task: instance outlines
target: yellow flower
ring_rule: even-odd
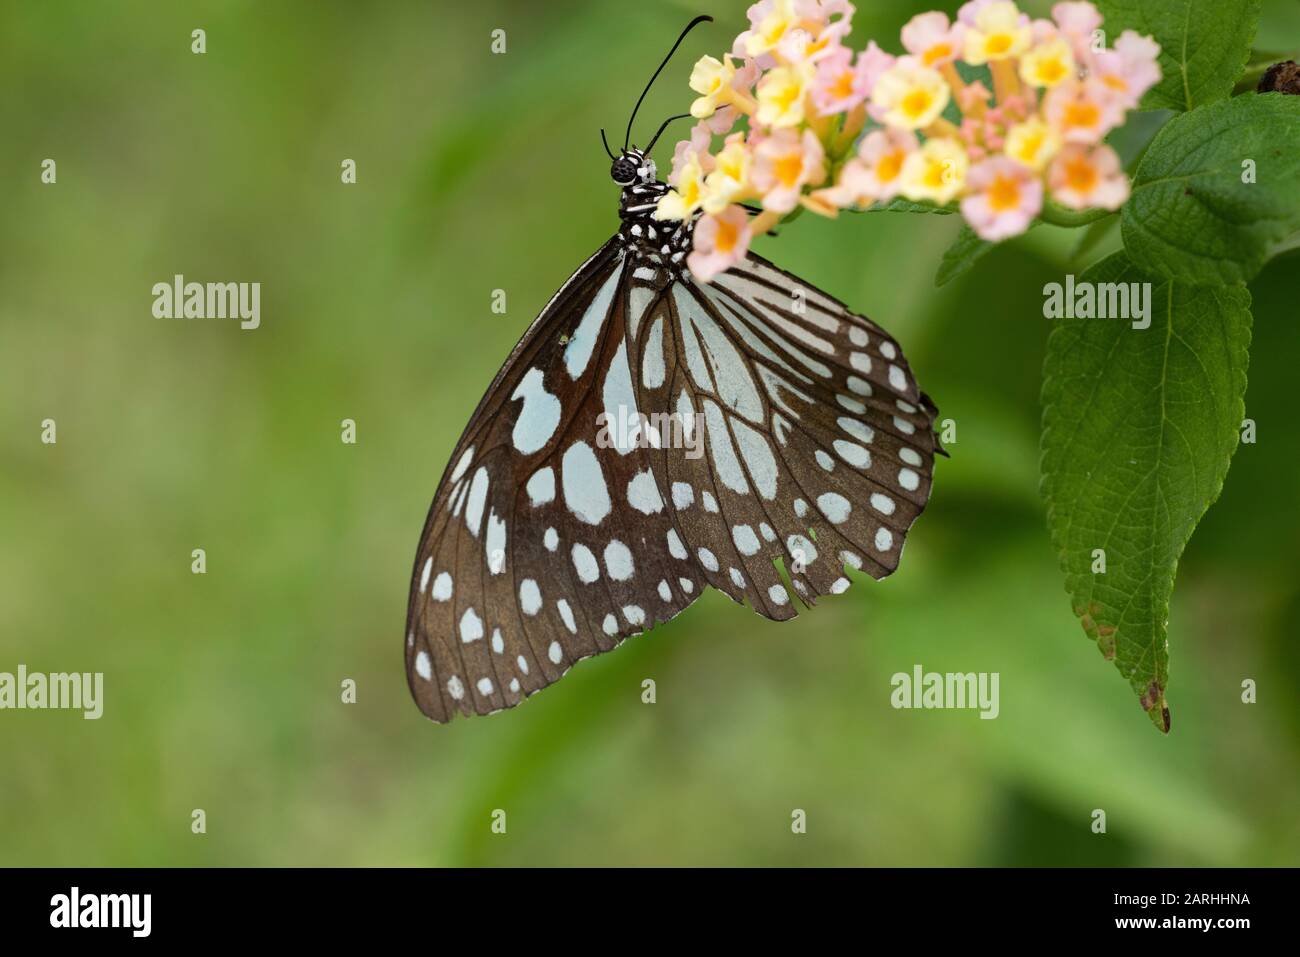
[[[1061,148],[1061,138],[1057,131],[1037,116],[1026,121],[1012,126],[1007,133],[1004,152],[1006,156],[1034,170],[1042,170]]]
[[[964,60],[973,65],[979,65],[1021,55],[1029,47],[1032,37],[1032,29],[1012,0],[999,0],[982,8],[975,17],[975,24],[966,31],[964,42]]]
[[[681,166],[675,188],[662,197],[653,215],[656,220],[688,220],[694,212],[702,206],[705,194],[703,171],[698,154],[693,151],[688,155],[685,163]]]
[[[797,25],[799,17],[795,7],[795,0],[775,0],[770,11],[745,35],[746,51],[750,57],[756,57],[774,49],[790,29]]]
[[[1020,75],[1024,82],[1035,87],[1050,88],[1075,75],[1075,62],[1069,43],[1061,36],[1032,48],[1026,53],[1020,62]]]
[[[729,101],[736,70],[730,55],[726,55],[723,62],[711,56],[703,56],[693,67],[689,82],[690,88],[700,95],[692,104],[689,112],[697,119],[704,119],[712,116],[717,109]]]
[[[904,57],[879,77],[873,88],[871,98],[872,104],[883,111],[883,121],[886,125],[915,130],[925,128],[939,118],[950,99],[950,90],[942,75],[937,70],[923,66],[912,57]]]
[[[964,187],[969,164],[967,153],[961,143],[952,138],[931,138],[926,141],[921,149],[908,155],[904,162],[900,176],[900,191],[906,198],[918,201],[931,201],[940,205],[945,205],[958,195]]]
[[[814,76],[814,68],[807,64],[774,68],[766,73],[756,89],[758,105],[756,117],[759,124],[775,127],[788,127],[797,125],[804,120],[806,96]]]
[[[750,186],[750,172],[752,156],[743,134],[733,134],[715,158],[715,169],[705,178],[705,193],[702,205],[707,214],[719,214],[730,204],[741,200]]]

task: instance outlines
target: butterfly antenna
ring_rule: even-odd
[[[611,161],[616,159],[608,145],[604,129],[602,128],[600,132],[602,143]]]
[[[693,114],[687,113],[683,113],[667,118],[660,127],[643,151],[647,155],[649,155],[657,141],[668,126],[673,122],[680,119],[688,118]]]
[[[690,31],[701,22],[713,22],[713,17],[706,15],[700,15],[693,19],[683,30],[665,58],[650,79],[636,103],[628,122],[623,150],[626,150],[629,142],[631,129],[639,107],[655,81]]]

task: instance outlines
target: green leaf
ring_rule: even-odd
[[[1300,98],[1273,93],[1243,96],[1175,117],[1157,135],[1138,166],[1130,198],[1122,212],[1124,244],[1135,262],[1149,271],[1190,283],[1231,283],[1251,279],[1286,238],[1300,227]]]
[[[1251,320],[1249,294],[1243,286],[1199,288],[1142,273],[1121,251],[1082,274],[1080,283],[1149,283],[1149,328],[1137,328],[1125,318],[1058,319],[1050,336],[1044,370],[1041,490],[1047,504],[1048,522],[1075,611],[1086,632],[1126,678],[1159,729],[1169,730],[1167,622],[1177,563],[1200,518],[1220,493],[1243,419]],[[1095,573],[1099,554],[1104,551],[1105,573]]]
[[[941,206],[930,203],[921,203],[910,201],[899,197],[884,203],[878,202],[859,211],[866,212],[900,212],[950,214],[957,212],[957,203],[951,203],[946,206]]]
[[[1159,63],[1164,77],[1142,98],[1142,109],[1172,109],[1184,111],[1228,97],[1249,58],[1260,15],[1261,0],[1097,0],[1104,19],[1103,26],[1110,46],[1126,28],[1154,38],[1162,48]]]
[[[1112,215],[1092,223],[1081,232],[1079,239],[1069,255],[1069,262],[1081,262],[1107,238],[1118,221],[1118,216]]]
[[[963,224],[955,240],[944,253],[935,277],[935,285],[939,288],[964,273],[993,248],[993,244],[980,238],[969,225]]]

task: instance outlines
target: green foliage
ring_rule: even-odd
[[[1048,507],[1048,521],[1077,615],[1086,631],[1129,682],[1157,726],[1169,731],[1166,623],[1177,563],[1198,521],[1220,492],[1243,420],[1250,327],[1249,295],[1243,287],[1201,289],[1141,272],[1120,252],[1084,273],[1081,283],[1151,283],[1150,328],[1138,329],[1121,319],[1059,319],[1049,339],[1043,391],[1042,491]]]
[[[877,202],[866,208],[863,212],[906,212],[913,213],[950,214],[957,212],[958,208],[956,202],[943,206],[925,202],[914,202],[901,197],[897,197],[887,202]]]
[[[1141,104],[1144,109],[1171,109],[1185,111],[1228,97],[1248,60],[1260,16],[1261,0],[1097,0],[1110,45],[1126,28],[1152,37],[1161,45],[1162,80],[1145,95]]]
[[[935,278],[935,285],[940,288],[964,273],[992,249],[994,244],[980,238],[967,224],[963,223],[958,235],[942,256]]]
[[[1271,94],[1249,94],[1175,117],[1158,133],[1138,167],[1131,196],[1121,216],[1125,245],[1134,261],[1146,269],[1187,283],[1231,283],[1253,278],[1278,245],[1300,227],[1300,97]]]
[[[935,295],[934,262],[956,229],[946,216],[807,216],[758,250],[879,320],[902,343],[915,374],[959,430],[898,574],[881,583],[865,579],[787,624],[767,623],[715,593],[666,626],[582,665],[519,710],[433,727],[411,705],[401,665],[402,621],[416,535],[458,432],[522,330],[579,261],[611,234],[617,199],[597,130],[619,137],[640,85],[692,11],[675,4],[455,5],[401,4],[215,4],[205,57],[188,54],[191,5],[124,0],[114,4],[0,4],[0,80],[24,94],[3,99],[0,337],[0,668],[105,671],[104,718],[28,711],[0,715],[2,864],[71,866],[786,865],[1292,865],[1300,856],[1300,653],[1293,625],[1300,613],[1300,515],[1291,503],[1300,425],[1282,413],[1293,400],[1295,255],[1269,264],[1251,283],[1255,324],[1248,413],[1260,417],[1260,442],[1237,450],[1229,483],[1184,552],[1172,613],[1178,732],[1162,738],[1136,719],[1129,691],[1077,636],[1035,494],[1044,331],[1039,290],[1066,268],[1060,229],[1001,244]],[[149,317],[149,285],[175,273],[265,282],[263,328],[249,333]],[[895,711],[887,703],[891,673],[924,667],[1002,673],[1002,715]],[[643,105],[634,138],[687,105],[689,62],[722,49],[743,26],[743,2],[690,38]],[[931,0],[857,6],[853,36],[888,40]],[[487,54],[487,28],[509,29],[510,53]],[[59,185],[38,184],[36,160],[58,158]],[[39,446],[35,424],[57,417],[59,445]],[[1260,678],[1260,704],[1239,702],[1241,678]],[[789,833],[790,808],[808,809],[809,834]],[[208,574],[189,574],[190,548],[208,549]],[[358,420],[359,444],[339,443],[341,417]],[[359,183],[339,184],[341,158],[358,159]],[[1093,807],[1108,810],[1108,834],[1086,830]],[[192,808],[208,810],[208,835],[189,833]],[[508,289],[509,314],[490,313],[489,292]],[[494,808],[510,812],[507,836],[486,827]],[[640,680],[658,680],[658,704],[640,703]],[[341,678],[357,679],[358,703],[339,702]],[[104,70],[106,49],[130,68]],[[674,132],[656,150],[664,168]]]

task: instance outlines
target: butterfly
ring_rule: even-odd
[[[848,589],[845,565],[882,579],[897,568],[907,531],[929,501],[936,450],[935,405],[919,388],[898,344],[883,328],[754,253],[705,284],[685,267],[695,221],[660,221],[651,215],[670,187],[658,179],[650,152],[669,119],[644,149],[627,146],[639,99],[620,153],[612,157],[611,176],[620,189],[619,228],[558,290],[509,355],[466,426],[435,494],[417,549],[409,595],[405,655],[409,688],[422,713],[437,722],[510,708],[562,677],[572,665],[676,616],[711,586],[769,619],[786,620],[797,614],[778,562],[803,603]],[[687,27],[647,85],[651,85],[700,17]]]

